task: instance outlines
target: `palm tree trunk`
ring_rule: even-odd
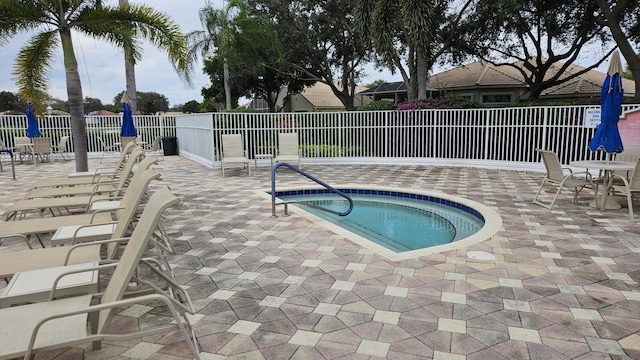
[[[137,93],[135,73],[135,65],[128,60],[130,57],[129,51],[125,50],[124,53],[125,65],[126,87],[126,91],[129,98],[129,103],[131,107],[133,115],[137,113]],[[119,7],[128,7],[129,4],[128,0],[119,0]]]
[[[225,106],[226,110],[231,110],[231,95],[230,80],[230,76],[228,62],[228,58],[224,56],[223,61],[223,75],[224,79],[225,101]]]
[[[417,78],[418,98],[419,100],[427,98],[426,86],[428,74],[428,69],[427,62],[424,56],[418,50],[417,55]]]
[[[81,172],[88,171],[88,156],[86,125],[84,114],[82,88],[72,41],[71,37],[71,33],[69,29],[64,29],[60,32],[66,75],[66,81],[69,107],[74,148],[76,163],[76,171]]]

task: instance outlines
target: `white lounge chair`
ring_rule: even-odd
[[[247,153],[243,146],[241,135],[237,134],[226,134],[221,136],[222,142],[222,151],[220,155],[222,174],[223,178],[225,175],[225,166],[240,164],[247,168],[247,173],[250,175],[250,164]]]
[[[274,159],[276,163],[281,162],[285,162],[289,163],[296,164],[298,168],[301,168],[301,152],[299,148],[298,139],[298,133],[279,133],[278,152],[276,158]]]
[[[0,359],[8,359],[22,357],[29,359],[37,353],[89,343],[93,343],[93,349],[100,349],[102,340],[117,341],[145,337],[175,331],[181,332],[195,358],[200,359],[195,336],[187,317],[187,313],[195,313],[190,301],[186,306],[168,294],[157,289],[155,294],[122,299],[156,227],[160,221],[163,211],[179,201],[168,189],[164,188],[154,194],[145,208],[123,252],[111,278],[97,304],[93,305],[94,295],[84,295],[0,309],[0,338],[3,344],[0,348]],[[129,332],[118,331],[110,332],[111,323],[119,308],[132,306],[138,304],[146,304],[151,301],[162,302],[173,318],[173,322]],[[87,332],[87,324],[90,319],[91,331]],[[93,313],[97,317],[89,317]]]

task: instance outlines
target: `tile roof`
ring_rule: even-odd
[[[340,100],[335,95],[332,91],[329,85],[321,82],[316,82],[313,86],[305,88],[300,94],[316,108],[344,108],[344,106]],[[356,86],[355,94],[368,89],[366,87]],[[334,81],[334,83],[339,90],[343,87],[338,81]],[[357,96],[354,101],[358,107],[360,99]]]

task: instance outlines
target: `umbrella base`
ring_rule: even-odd
[[[620,209],[623,207],[611,196],[607,196],[605,210],[615,210]],[[596,199],[592,200],[589,204],[590,207],[596,208],[600,208],[602,200],[602,196],[600,194]]]

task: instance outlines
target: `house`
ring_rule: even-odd
[[[92,124],[97,125],[106,124],[110,123],[110,121],[114,116],[118,116],[118,114],[107,110],[95,110],[97,111],[92,111],[88,113],[85,117],[87,124]]]
[[[317,81],[314,85],[304,88],[300,93],[287,95],[287,98],[281,95],[278,98],[276,107],[284,112],[313,112],[336,111],[345,111],[345,108],[341,101],[334,94],[329,85]],[[268,107],[265,101],[261,99],[253,99],[251,102],[243,106],[247,108],[268,111]],[[362,97],[355,95],[354,102],[355,107],[360,107],[363,103]],[[356,86],[355,90],[355,94],[368,89],[361,86]],[[335,84],[340,90],[341,86],[336,80]],[[288,93],[284,90],[279,93],[284,94]],[[371,100],[365,99],[365,103]]]
[[[528,99],[528,86],[524,81],[520,72],[516,68],[506,65],[498,66],[482,61],[478,61],[433,75],[428,79],[428,86],[436,88],[448,93],[468,98],[478,103],[489,104],[511,103]],[[571,99],[589,97],[599,97],[601,88],[607,74],[595,70],[591,70],[571,80],[544,90],[539,99]],[[623,87],[625,91],[625,96],[633,96],[635,91],[635,84],[633,80],[623,79]],[[579,65],[572,64],[565,71],[563,77],[569,76],[585,69],[586,68]],[[547,76],[553,76],[562,64],[555,64]]]
[[[438,91],[467,98],[478,103],[489,104],[497,104],[514,103],[528,99],[528,86],[524,81],[521,73],[514,67],[506,65],[498,66],[482,61],[478,61],[432,75],[428,80],[427,85],[430,96],[437,96]],[[590,97],[599,97],[602,85],[607,75],[596,70],[591,70],[573,79],[545,90],[542,93],[540,99],[572,99]],[[407,91],[404,82],[383,83],[375,88],[359,93],[360,96],[368,96],[374,100],[385,99],[392,99],[397,103],[407,99]],[[635,85],[633,80],[623,79],[623,87],[625,91],[625,96],[634,97]],[[570,65],[565,72],[567,77],[586,68],[578,65]],[[552,76],[558,70],[560,65],[556,64],[552,68]]]

